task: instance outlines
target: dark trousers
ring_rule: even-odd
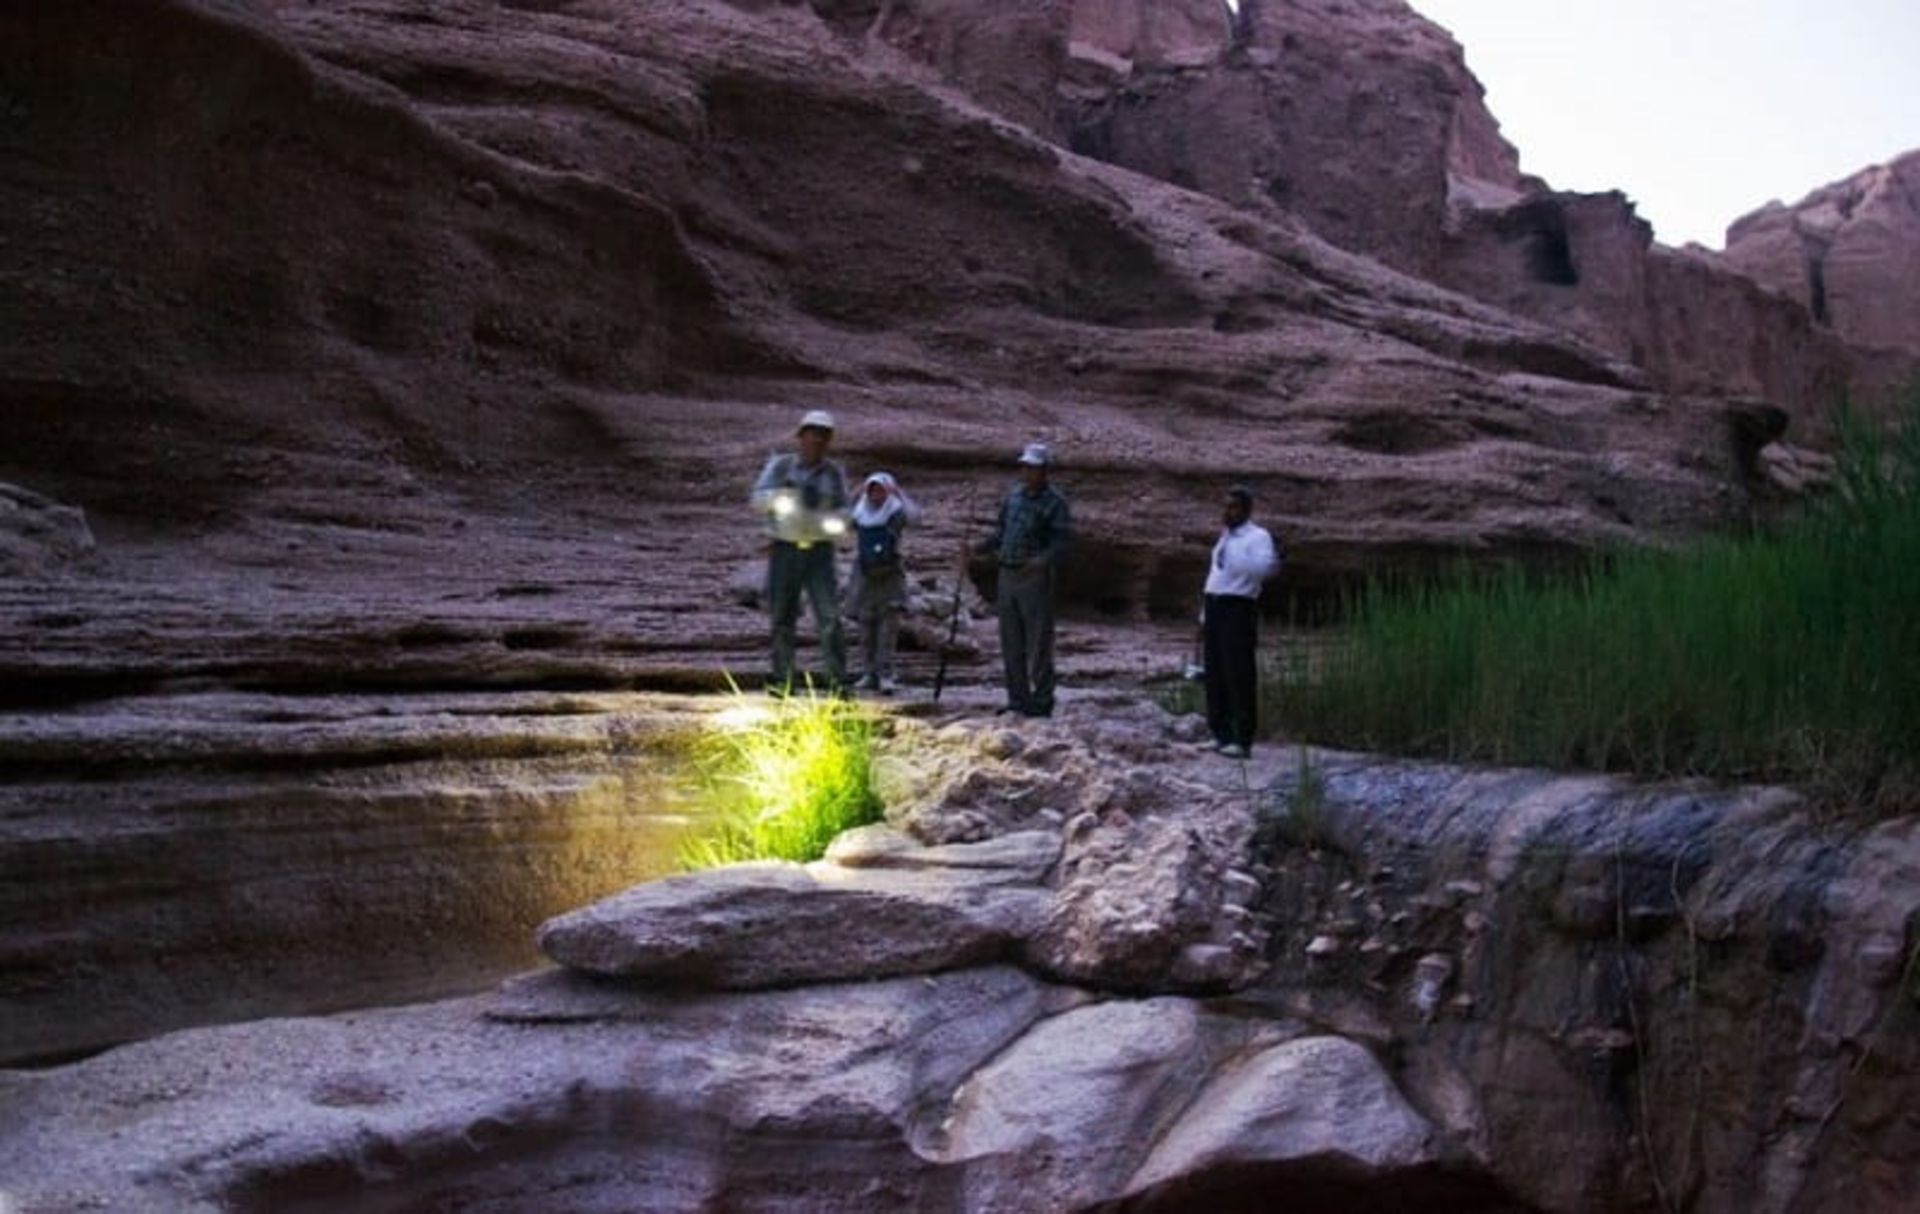
[[[1054,581],[1052,567],[1044,562],[1031,562],[1021,567],[1002,566],[999,571],[996,603],[1008,706],[1031,715],[1050,715],[1054,707],[1056,678],[1054,663]]]
[[[1258,609],[1255,599],[1229,595],[1205,596],[1203,637],[1207,717],[1210,730],[1216,742],[1252,747],[1258,724],[1258,687],[1256,661],[1258,633]]]
[[[772,626],[771,684],[784,687],[792,682],[798,620],[803,592],[810,602],[818,630],[829,687],[836,690],[846,683],[844,640],[839,615],[834,548],[829,542],[805,546],[775,541],[770,554],[767,593]]]

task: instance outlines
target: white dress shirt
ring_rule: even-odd
[[[1278,555],[1270,533],[1256,524],[1247,522],[1223,531],[1214,547],[1204,592],[1208,595],[1227,595],[1254,598],[1260,593],[1261,584],[1278,570]]]

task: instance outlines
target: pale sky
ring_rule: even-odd
[[[1563,190],[1625,192],[1662,243],[1722,247],[1727,223],[1775,198],[1791,204],[1821,186],[1920,147],[1920,0],[1409,0],[1418,11],[1449,30],[1461,44],[1504,136],[1520,151],[1521,168]]]

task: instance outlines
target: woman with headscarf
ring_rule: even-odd
[[[883,471],[869,475],[850,514],[856,540],[854,567],[850,581],[851,611],[857,623],[863,658],[863,675],[855,685],[889,695],[895,691],[894,658],[900,620],[907,603],[906,580],[900,552],[900,537],[905,528],[920,521],[921,511],[890,474]]]

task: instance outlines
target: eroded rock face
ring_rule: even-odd
[[[1659,247],[1624,195],[1532,191],[1520,199],[1484,205],[1456,198],[1444,257],[1434,276],[1470,294],[1565,330],[1648,372],[1653,381],[1670,390],[1761,397],[1793,412],[1800,436],[1818,437],[1826,411],[1848,385],[1879,390],[1892,386],[1880,362],[1860,356],[1830,334],[1810,325],[1805,311],[1727,272],[1711,254]]]
[[[1822,188],[1789,207],[1776,202],[1735,220],[1728,228],[1724,262],[1759,283],[1794,299],[1848,342],[1920,353],[1920,151],[1913,151]]]
[[[1912,348],[1907,297],[1916,240],[1907,170],[1899,160],[1810,197],[1799,209],[1760,212],[1736,225],[1744,250],[1728,260],[1766,285],[1784,285],[1803,308],[1782,307],[1704,252],[1655,248],[1647,226],[1620,194],[1572,195],[1524,175],[1453,40],[1399,0],[1358,3],[1255,3],[1243,5],[1232,50],[1214,57],[1191,56],[1157,69],[1128,55],[1124,20],[1107,41],[1089,38],[1063,91],[1074,120],[1073,147],[1256,211],[1277,206],[1336,243],[1573,334],[1643,369],[1665,391],[1762,393],[1817,428],[1843,388],[1875,400],[1897,386],[1915,365],[1848,346]],[[1825,263],[1833,256],[1854,318],[1827,334]],[[1828,253],[1843,223],[1852,233]]]
[[[362,616],[321,600],[331,584],[459,633],[468,604],[526,592],[573,634],[617,643],[562,645],[577,678],[673,677],[759,657],[764,621],[715,593],[761,546],[741,501],[751,476],[809,406],[838,412],[836,451],[858,472],[886,466],[929,508],[908,559],[939,569],[961,534],[977,535],[1023,441],[1053,440],[1080,534],[1061,589],[1070,614],[1127,621],[1189,612],[1220,482],[1249,481],[1292,550],[1290,588],[1318,596],[1384,564],[1569,550],[1738,522],[1756,502],[1748,473],[1728,455],[1719,401],[1652,393],[1642,372],[1608,351],[1326,246],[1273,206],[1254,213],[1081,157],[927,83],[927,70],[866,28],[952,28],[956,9],[664,3],[228,5],[89,0],[4,26],[17,55],[9,93],[35,116],[0,135],[19,172],[0,187],[21,288],[6,295],[10,374],[0,387],[0,470],[84,511],[101,542],[99,603],[119,624],[95,637],[141,664],[287,669],[269,642],[289,613],[350,634]],[[1280,57],[1204,70],[1197,89],[1294,71],[1319,74],[1379,122],[1415,124],[1364,191],[1335,174],[1326,197],[1392,197],[1393,247],[1434,251],[1465,80],[1425,65],[1423,35],[1395,40],[1394,76],[1342,81],[1357,46],[1327,7],[1267,12],[1247,45]],[[38,678],[73,679],[86,654],[7,626],[0,666]],[[418,669],[423,649],[354,635],[343,646],[374,668]],[[1331,100],[1300,131],[1295,165],[1332,139],[1356,146]],[[255,638],[208,656],[148,652],[159,633],[189,648],[200,633]],[[164,627],[128,603],[178,611],[193,627]],[[70,79],[122,81],[66,104]]]
[[[1439,768],[1327,754],[1312,759],[1312,793],[1283,792],[1270,823],[1277,849],[1270,890],[1283,1006],[1362,1039],[1408,1042],[1404,1076],[1416,1102],[1498,1167],[1509,1192],[1544,1210],[1614,1209],[1654,1190],[1700,1192],[1708,1204],[1767,1209],[1898,1208],[1916,1197],[1914,1158],[1886,1111],[1918,1094],[1902,1029],[1918,1012],[1912,989],[1887,979],[1890,931],[1904,936],[1908,913],[1867,892],[1866,869],[1888,888],[1912,891],[1920,856],[1912,820],[1884,823],[1841,845],[1801,798],[1780,790],[1628,785],[1606,778]],[[1622,1139],[1594,1152],[1591,1127],[1620,1117],[1635,1122],[1638,1144]],[[1476,1088],[1475,1074],[1501,1073],[1500,1089]],[[1743,1109],[1740,1117],[1714,1117],[1711,1108]]]
[[[1130,66],[1101,94],[1082,90],[1072,141],[1076,149],[1251,209],[1278,208],[1338,244],[1418,275],[1432,272],[1447,211],[1450,178],[1511,189],[1520,179],[1513,151],[1500,137],[1456,42],[1399,0],[1310,3],[1245,3],[1238,17],[1234,51],[1199,71],[1191,60],[1164,66],[1125,58],[1122,41],[1095,43]]]

